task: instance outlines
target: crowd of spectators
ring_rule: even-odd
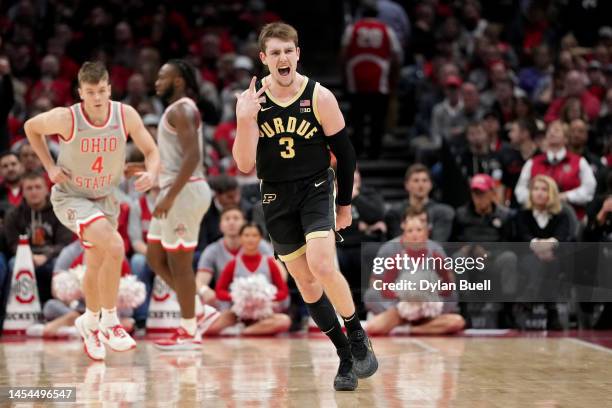
[[[405,200],[387,200],[356,170],[353,194],[353,224],[343,233],[344,241],[338,243],[338,265],[353,287],[361,317],[381,311],[364,303],[361,244],[365,242],[401,242],[424,222],[428,249],[447,242],[466,243],[460,250],[477,255],[490,254],[492,266],[509,286],[518,284],[514,278],[522,263],[554,265],[556,242],[612,242],[612,27],[606,25],[612,4],[601,1],[558,0],[507,2],[432,0],[344,0],[337,24],[345,26],[334,40],[340,59],[330,59],[325,76],[341,101],[360,160],[384,160],[385,144],[394,136],[409,145],[404,181]],[[198,103],[205,126],[205,164],[215,197],[208,214],[204,217],[196,256],[198,292],[208,304],[218,301],[214,286],[240,248],[240,225],[251,220],[265,229],[256,174],[240,174],[230,154],[236,133],[235,92],[246,88],[252,75],[265,75],[258,56],[257,33],[264,24],[286,18],[278,1],[244,0],[176,3],[134,0],[99,2],[18,0],[0,5],[0,251],[1,302],[6,303],[18,234],[29,235],[42,303],[52,299],[50,281],[62,248],[74,252],[74,236],[58,222],[49,205],[50,181],[24,137],[23,124],[30,117],[54,107],[77,103],[76,72],[83,61],[96,58],[108,65],[113,98],[136,108],[154,137],[164,107],[153,91],[160,64],[170,58],[183,58],[195,67],[200,88]],[[157,191],[139,195],[127,181],[117,193],[122,204],[119,224],[131,270],[152,289],[154,275],[145,263],[147,229]],[[478,324],[465,306],[450,310],[451,317],[433,325],[435,333],[450,332]],[[533,259],[519,259],[510,252],[473,243],[533,242]],[[297,296],[291,296],[289,311],[294,327],[299,327],[304,311]],[[145,324],[147,303],[133,312],[137,325]],[[287,21],[301,28],[317,23],[295,16]],[[264,239],[258,250],[266,257],[272,251]],[[50,151],[57,152],[57,137],[49,135]],[[139,161],[138,154],[129,149],[128,160]],[[486,326],[513,325],[500,319]],[[222,298],[227,299],[227,281],[223,279]],[[298,294],[289,277],[288,290],[293,295]],[[305,65],[317,55],[301,55]]]

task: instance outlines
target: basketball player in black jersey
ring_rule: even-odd
[[[354,390],[357,386],[357,378],[365,378],[374,374],[378,366],[371,344],[360,324],[347,281],[335,266],[335,229],[339,230],[351,225],[351,199],[356,156],[345,130],[345,122],[334,95],[326,88],[296,71],[300,53],[296,29],[284,23],[273,23],[265,26],[259,36],[260,59],[271,73],[259,82],[254,77],[248,90],[238,96],[236,111],[237,115],[237,133],[232,152],[240,171],[249,173],[256,164],[258,177],[262,179],[261,194],[265,221],[276,252],[294,278],[316,324],[332,341],[340,358],[340,364],[334,383],[335,390]],[[337,178],[330,166],[330,149],[337,158]],[[343,332],[336,316],[335,309],[343,316],[348,338]],[[335,177],[338,185],[337,199],[335,192]]]

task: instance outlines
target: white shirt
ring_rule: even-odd
[[[548,224],[551,218],[551,216],[548,212],[536,210],[534,209],[532,212],[534,218],[536,222],[541,229],[544,229]]]

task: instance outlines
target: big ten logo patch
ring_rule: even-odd
[[[167,300],[170,296],[170,289],[166,283],[162,279],[158,278],[154,280],[154,285],[153,289],[152,294],[153,299],[159,302],[163,302]]]
[[[310,113],[311,111],[311,101],[309,100],[300,100],[300,113]]]
[[[28,304],[33,302],[35,298],[35,293],[36,287],[33,274],[28,270],[21,270],[17,272],[17,273],[13,287],[11,288],[11,292],[15,294],[15,297],[17,301],[23,304]]]
[[[276,194],[264,194],[262,202],[264,204],[268,204],[275,200],[276,200]]]

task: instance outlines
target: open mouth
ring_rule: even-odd
[[[290,72],[290,67],[282,67],[284,68],[279,68],[278,71],[281,76],[288,76]]]

